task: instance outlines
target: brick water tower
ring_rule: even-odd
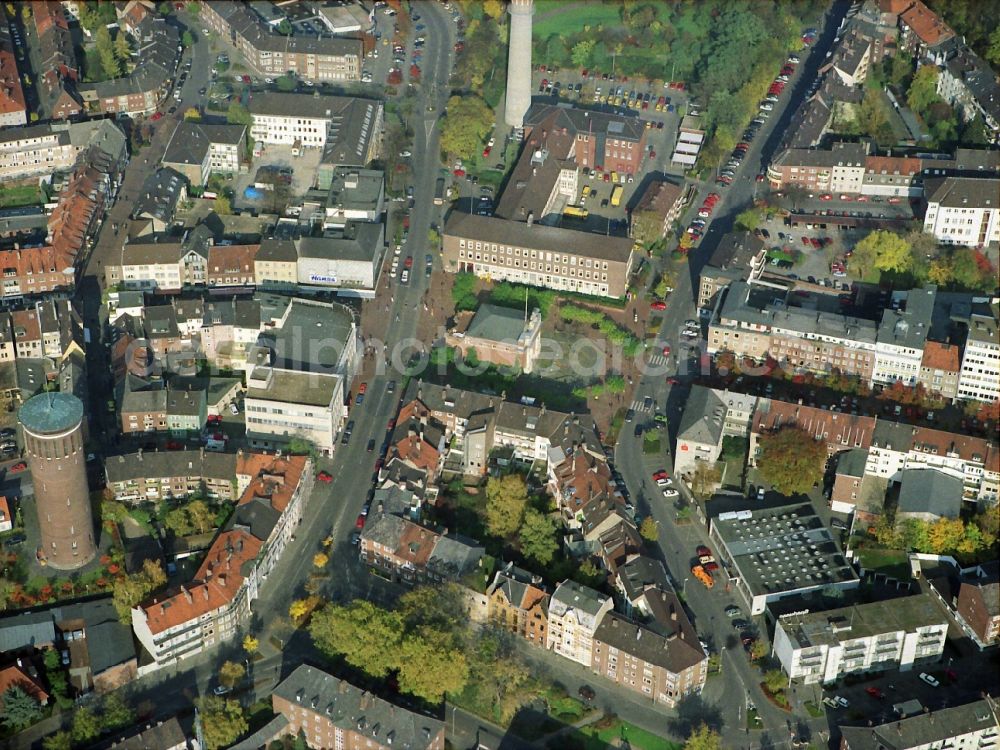
[[[511,0],[508,7],[510,18],[510,26],[508,56],[508,66],[505,99],[505,123],[514,128],[522,128],[525,115],[531,103],[532,84],[531,80],[532,60],[532,28],[533,0]]]
[[[19,411],[19,420],[23,428],[25,449],[34,488],[34,497],[41,538],[41,551],[47,564],[57,570],[71,570],[83,566],[95,557],[97,549],[86,472],[86,459],[82,434],[83,405],[79,398],[67,393],[52,392],[40,394],[28,400]]]

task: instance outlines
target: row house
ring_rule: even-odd
[[[31,16],[34,23],[37,43],[37,64],[38,92],[47,110],[51,112],[52,119],[67,119],[81,114],[83,110],[76,87],[81,75],[69,23],[61,3],[56,0],[40,0],[32,4]]]
[[[819,150],[808,148],[787,148],[768,166],[767,175],[772,188],[780,190],[795,187],[813,193],[860,193],[864,183],[866,162],[869,150],[868,143],[857,143],[837,142],[828,150]]]
[[[256,256],[260,248],[260,244],[231,244],[224,242],[210,246],[206,266],[206,277],[207,285],[212,288],[235,287],[251,287],[256,285],[255,268]]]
[[[806,684],[833,683],[848,674],[888,670],[906,671],[940,661],[947,637],[948,619],[931,594],[926,592],[917,595],[859,604],[837,609],[780,616],[775,626],[774,653],[790,680],[800,680]]]
[[[951,106],[959,111],[966,122],[981,118],[987,136],[992,143],[997,143],[1000,138],[1000,84],[989,65],[968,48],[963,47],[959,53],[940,66],[937,82],[937,94]]]
[[[958,621],[981,649],[1000,643],[1000,579],[996,562],[992,564],[977,567],[975,575],[961,578],[959,589],[954,599],[954,611]]]
[[[907,386],[914,386],[918,382],[927,338],[930,332],[936,297],[936,287],[932,286],[923,289],[915,289],[908,292],[905,310],[884,310],[876,336],[875,358],[871,378],[873,384],[889,385],[897,382]]]
[[[1000,736],[1000,724],[996,700],[987,694],[975,701],[960,705],[947,705],[935,710],[922,710],[909,714],[900,712],[895,717],[881,723],[864,726],[844,726],[840,728],[841,734],[839,750],[928,750],[932,748],[961,748],[971,750],[995,750]]]
[[[45,357],[58,364],[73,351],[82,353],[84,344],[82,320],[69,300],[46,299],[38,302],[32,307],[10,312],[10,324],[13,335],[14,355],[19,358],[28,357],[34,358]]]
[[[940,64],[954,52],[958,42],[955,33],[943,20],[920,0],[916,0],[900,13],[898,19],[900,30],[899,47],[908,51],[920,60]]]
[[[865,473],[892,482],[900,481],[902,472],[913,469],[930,468],[962,480],[965,501],[975,503],[991,503],[997,501],[1000,491],[1000,449],[997,444],[986,439],[882,420],[878,420],[872,432]]]
[[[123,434],[128,435],[162,432],[167,430],[167,392],[160,381],[148,380],[128,374],[123,381],[121,395],[118,400],[120,417],[120,428]]]
[[[152,501],[182,499],[191,495],[204,495],[214,500],[229,502],[237,500],[237,464],[243,461],[241,455],[200,450],[145,451],[108,457],[105,463],[107,486],[117,501],[130,504]]]
[[[855,449],[867,449],[874,444],[876,431],[882,422],[866,415],[856,415],[770,399],[761,399],[754,415],[750,433],[749,464],[754,467],[761,450],[760,442],[763,437],[788,426],[801,429],[816,440],[825,444],[829,456]]]
[[[174,593],[156,596],[131,609],[133,631],[158,668],[196,654],[215,645],[232,640],[249,621],[252,601],[257,598],[300,522],[306,500],[312,488],[312,460],[304,456],[272,456],[259,462],[259,468],[242,493],[231,518],[213,542],[193,579]]]
[[[549,600],[546,647],[562,656],[577,662],[589,668],[593,664],[594,635],[603,619],[611,612],[613,605],[612,598],[568,579],[559,584]]]
[[[518,568],[510,562],[504,569],[497,571],[492,582],[486,590],[487,602],[487,618],[489,622],[538,646],[545,647],[546,641],[546,629],[549,594],[545,589],[541,578]]]
[[[928,392],[938,394],[948,400],[957,399],[962,355],[962,349],[956,345],[931,341],[927,341],[924,346],[918,378],[918,382],[924,386]]]
[[[360,539],[360,558],[366,564],[395,580],[407,583],[457,581],[480,568],[485,551],[476,542],[454,535],[443,534],[397,515],[370,513]]]
[[[28,122],[27,108],[17,63],[17,59],[11,39],[9,28],[4,15],[0,20],[0,127],[8,128],[24,125]]]

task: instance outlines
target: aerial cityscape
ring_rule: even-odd
[[[601,750],[998,750],[1000,732],[1000,0],[0,0],[0,747],[15,750]]]

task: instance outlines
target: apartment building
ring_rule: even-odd
[[[167,430],[176,437],[196,437],[206,424],[207,412],[207,398],[204,390],[189,390],[167,389],[166,394],[166,412]]]
[[[927,207],[924,219],[923,231],[932,235],[942,244],[975,247],[984,247],[1000,242],[1000,178],[944,177],[926,179],[925,184]]]
[[[571,156],[579,167],[602,169],[606,172],[614,171],[624,174],[636,174],[640,172],[646,153],[646,129],[641,120],[634,116],[564,107],[545,103],[533,103],[525,115],[524,126],[526,137],[531,137],[534,131],[564,131],[576,140]]]
[[[783,616],[778,619],[775,629],[774,653],[791,680],[801,680],[806,684],[835,682],[846,674],[888,670],[906,671],[940,660],[947,637],[948,619],[931,594],[925,592],[914,596],[883,600],[830,610]]]
[[[231,502],[238,498],[235,478],[239,458],[236,454],[199,450],[138,451],[134,453],[107,457],[105,464],[106,485],[117,501],[131,504],[184,498],[194,494],[202,494],[215,500]]]
[[[206,266],[206,281],[208,286],[213,288],[228,287],[252,287],[256,285],[256,258],[260,248],[259,244],[232,244],[224,241],[209,248]]]
[[[5,127],[0,133],[0,177],[11,180],[49,173],[71,167],[75,160],[79,150],[72,144],[69,128],[52,123],[17,128]]]
[[[927,337],[930,331],[936,296],[936,286],[918,290],[911,290],[907,293],[905,310],[887,310],[883,313],[876,336],[875,358],[871,378],[872,383],[885,385],[899,382],[907,386],[913,386],[918,382]]]
[[[722,513],[710,519],[710,536],[726,582],[742,599],[751,615],[762,614],[770,602],[829,587],[851,589],[859,586],[859,579],[846,559],[833,535],[810,504],[794,504],[764,509]]]
[[[986,696],[971,703],[955,706],[945,704],[942,708],[918,712],[911,715],[899,715],[881,724],[866,726],[840,726],[841,735],[840,750],[934,750],[949,748],[960,748],[964,750],[995,750],[1000,732],[996,699]]]
[[[1000,642],[1000,579],[996,563],[991,565],[978,567],[976,577],[962,578],[954,604],[956,618],[981,649]]]
[[[962,480],[965,500],[970,503],[996,502],[1000,488],[1000,449],[997,444],[986,439],[883,420],[878,420],[872,433],[865,473],[892,482],[899,482],[903,471],[914,469],[931,468]]]
[[[245,403],[247,436],[252,446],[267,449],[285,446],[292,439],[303,439],[310,442],[325,455],[331,455],[336,445],[336,437],[347,416],[347,410],[344,404],[344,380],[340,375],[315,372],[301,372],[257,365],[248,373]]]
[[[864,180],[860,191],[862,195],[882,197],[920,197],[923,193],[922,174],[924,159],[902,156],[871,156],[866,157]]]
[[[1000,86],[993,71],[988,64],[968,48],[963,47],[956,56],[950,58],[940,67],[937,82],[937,94],[952,107],[958,110],[966,122],[981,118],[987,135],[991,142],[996,143],[1000,137]]]
[[[685,204],[685,192],[683,184],[679,184],[665,180],[652,180],[648,185],[632,212],[633,227],[638,223],[647,222],[651,226],[656,226],[659,230],[655,236],[643,239],[647,241],[653,241],[666,236],[675,222],[679,220],[682,211]]]
[[[547,644],[546,629],[549,594],[543,586],[541,578],[518,568],[509,563],[505,568],[496,572],[493,580],[486,592],[487,600],[487,618],[489,622],[534,644],[543,647]]]
[[[414,750],[443,750],[445,746],[445,722],[388,702],[368,691],[307,665],[300,665],[272,691],[272,706],[278,717],[253,736],[233,746],[233,750],[253,750],[289,735],[302,736],[309,747],[351,750],[391,750],[398,747]]]
[[[1000,305],[993,303],[988,311],[974,311],[970,316],[958,385],[958,398],[989,402],[1000,399],[1000,339],[997,334],[1000,323]]]
[[[260,248],[254,259],[254,275],[258,285],[262,288],[289,291],[297,288],[298,281],[297,264],[298,253],[295,241],[271,238],[261,240]]]
[[[632,622],[618,613],[611,612],[601,619],[593,634],[592,672],[644,696],[657,704],[672,707],[687,696],[701,692],[707,675],[707,656],[698,641],[697,634],[681,610],[682,606],[674,594],[674,601],[669,604],[673,618],[672,626],[661,627],[662,631]]]
[[[918,382],[924,386],[930,393],[935,393],[947,399],[952,400],[958,397],[958,388],[960,375],[962,350],[956,345],[948,344],[931,341],[925,341],[924,350],[921,360]]]
[[[612,237],[533,223],[531,219],[526,223],[452,211],[444,226],[442,256],[444,269],[451,273],[470,272],[482,277],[605,297],[620,298],[625,295],[634,257],[632,239],[625,237]]]
[[[252,477],[240,497],[233,515],[217,536],[192,580],[173,594],[155,597],[133,608],[132,623],[136,637],[159,667],[178,661],[219,643],[232,640],[249,619],[251,602],[256,598],[298,526],[313,482],[311,458],[303,456],[257,455],[247,468]]]
[[[376,157],[383,124],[383,105],[378,101],[353,97],[325,96],[276,92],[259,92],[252,98],[249,108],[253,119],[250,134],[255,142],[264,144],[297,145],[301,148],[325,149],[328,145],[352,151],[356,159],[366,164]]]
[[[28,114],[14,47],[8,25],[5,12],[0,18],[0,127],[8,128],[27,124]]]
[[[567,658],[589,667],[593,665],[594,635],[605,616],[611,612],[613,605],[612,598],[568,579],[558,585],[549,602],[546,647]]]
[[[240,2],[227,3],[212,3],[202,22],[237,48],[257,75],[278,77],[289,72],[301,79],[313,82],[340,82],[360,80],[363,57],[363,43],[361,39],[329,36],[320,34],[316,36],[303,34],[285,35],[251,11],[249,7]]]
[[[191,185],[205,186],[211,173],[230,176],[238,174],[242,157],[246,149],[247,127],[240,124],[209,124],[184,120],[178,123],[171,137],[161,162],[163,166],[171,168],[184,176]]]
[[[898,20],[900,30],[899,47],[908,51],[920,60],[940,64],[955,47],[957,41],[954,31],[935,13],[920,0],[915,0],[904,10],[899,13]]]
[[[473,540],[440,532],[396,515],[381,513],[369,513],[360,541],[360,556],[362,561],[393,580],[405,583],[457,581],[480,567],[486,550]]]
[[[860,193],[865,180],[866,162],[870,146],[866,143],[837,142],[828,150],[819,150],[808,148],[787,148],[768,166],[767,175],[772,188],[779,190],[794,187],[813,193]]]
[[[767,266],[767,258],[763,240],[752,232],[730,232],[722,236],[702,270],[700,275],[697,305],[701,308],[709,308],[716,295],[735,281],[753,280],[759,278]]]
[[[845,413],[771,399],[760,399],[753,415],[750,432],[749,463],[754,467],[760,452],[760,442],[765,436],[785,427],[794,426],[825,444],[829,456],[848,450],[870,448],[876,431],[881,423],[873,417]]]
[[[856,30],[852,29],[838,45],[830,63],[832,71],[843,85],[853,87],[861,86],[866,80],[872,57],[872,43]]]
[[[728,392],[696,385],[692,388],[684,407],[677,433],[674,466],[674,473],[678,475],[689,475],[694,472],[699,461],[711,463],[718,461],[721,454],[723,440],[726,435],[747,437],[758,400],[756,396]]]

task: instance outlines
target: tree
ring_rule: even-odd
[[[938,520],[930,524],[927,533],[928,552],[935,554],[943,554],[957,549],[965,536],[965,529],[962,520],[957,518],[939,518]]]
[[[722,479],[721,470],[712,462],[700,460],[696,462],[695,470],[691,479],[691,486],[694,493],[700,497],[705,498],[713,491]]]
[[[702,723],[700,726],[692,731],[684,745],[684,750],[722,750],[723,746],[721,737],[717,731]]]
[[[874,270],[893,272],[907,272],[913,265],[912,248],[906,239],[892,232],[883,230],[877,230],[870,233],[856,245],[852,262],[862,276],[866,276]]]
[[[757,229],[764,218],[763,213],[760,209],[754,208],[750,208],[738,214],[735,220],[736,227],[748,231],[753,231]]]
[[[298,82],[294,75],[289,74],[285,74],[276,79],[275,83],[279,91],[288,92],[295,91],[298,86]]]
[[[95,46],[105,77],[111,79],[115,78],[121,75],[121,65],[114,48],[110,33],[106,26],[100,25],[97,29],[95,35]]]
[[[451,96],[448,101],[446,114],[441,129],[440,143],[443,151],[465,160],[471,159],[480,152],[483,143],[494,125],[494,113],[484,100],[475,95]]]
[[[289,616],[294,620],[298,620],[304,617],[309,613],[310,609],[308,600],[303,599],[299,599],[292,602],[289,608]]]
[[[86,743],[99,736],[102,728],[102,723],[98,716],[92,709],[86,707],[82,707],[75,710],[73,716],[71,732],[72,738],[75,743]]]
[[[551,562],[559,548],[558,535],[558,526],[550,517],[530,507],[524,514],[524,520],[519,532],[519,541],[521,550],[524,555],[543,566],[547,565]]]
[[[493,477],[488,480],[486,488],[486,524],[488,532],[492,535],[501,538],[507,538],[513,535],[521,525],[528,499],[526,483],[523,477],[514,474],[497,478]]]
[[[206,501],[199,499],[195,499],[187,504],[186,509],[189,521],[193,528],[199,533],[205,533],[215,527],[215,514]]]
[[[240,663],[232,661],[226,661],[221,666],[219,672],[219,679],[220,683],[228,687],[232,688],[242,680],[246,673],[244,665]]]
[[[646,516],[640,524],[639,533],[644,539],[650,542],[656,542],[659,537],[659,528],[657,522],[650,516]]]
[[[181,39],[181,43],[184,48],[189,48],[195,45],[196,41],[193,33],[189,30],[185,30],[182,34]]]
[[[318,568],[322,568],[326,566],[329,561],[328,555],[322,552],[317,552],[313,558],[313,563],[314,567]]]
[[[104,728],[116,729],[134,724],[136,717],[135,712],[122,696],[117,693],[110,693],[105,697],[102,707],[102,719]]]
[[[45,737],[42,744],[43,750],[71,750],[72,744],[72,735],[67,731],[61,730]]]
[[[225,195],[219,194],[213,202],[213,210],[218,216],[231,215],[233,212],[230,198]]]
[[[504,15],[505,9],[504,3],[499,0],[484,0],[482,8],[485,15],[500,23]]]
[[[43,714],[39,701],[16,684],[8,688],[2,695],[2,703],[4,711],[3,722],[16,731],[23,729],[33,724],[41,719]]]
[[[118,59],[120,66],[123,71],[127,70],[131,57],[131,50],[127,36],[123,31],[119,30],[114,42],[114,50],[115,54]]]
[[[764,687],[773,695],[778,693],[788,684],[788,679],[784,673],[779,669],[772,669],[764,673],[763,678]]]
[[[182,507],[169,510],[164,516],[163,525],[177,536],[185,536],[191,534],[193,529],[190,522],[187,510]]]
[[[460,693],[468,680],[469,672],[466,656],[459,649],[452,647],[448,635],[428,629],[423,629],[417,633],[403,638],[399,654],[399,685],[401,690],[433,703],[440,703],[447,693]]]
[[[804,430],[792,425],[787,425],[774,432],[764,435],[761,439],[761,450],[757,462],[762,479],[784,495],[802,494],[809,490],[823,478],[827,456],[825,444]]]
[[[247,108],[235,100],[229,106],[226,117],[228,124],[241,124],[249,126],[252,124],[252,117]]]
[[[116,579],[113,590],[113,604],[122,623],[127,624],[131,622],[131,609],[138,604],[150,593],[166,584],[166,576],[159,561],[147,560],[143,564],[143,569],[132,575],[125,575]]]
[[[441,586],[420,586],[404,594],[400,599],[397,611],[402,618],[407,629],[427,628],[456,635],[463,623],[465,611],[464,597],[461,587],[453,583],[447,583]]]
[[[318,649],[329,656],[342,655],[347,663],[375,677],[383,677],[398,666],[398,655],[403,633],[402,619],[398,613],[384,610],[369,602],[362,600],[355,600],[347,605],[329,604],[314,614],[309,627],[309,631]]]
[[[572,575],[573,580],[584,585],[594,588],[599,588],[607,577],[607,573],[590,559],[587,559],[576,568]]]
[[[907,102],[910,108],[916,112],[922,114],[938,99],[937,90],[938,69],[933,65],[923,65],[916,71],[907,93]]]
[[[763,640],[755,640],[752,644],[750,650],[750,657],[752,661],[756,661],[765,657],[768,651],[766,644]]]
[[[927,276],[929,282],[942,287],[946,287],[953,283],[954,279],[954,269],[951,255],[942,255],[932,260],[929,265]]]
[[[1000,68],[1000,27],[996,27],[991,33],[989,39],[989,46],[986,53],[986,58],[992,63],[995,68]]]
[[[197,122],[202,119],[202,115],[200,111],[197,107],[192,106],[186,109],[184,113],[184,121]]]
[[[952,269],[955,284],[964,289],[971,290],[991,290],[995,285],[995,272],[988,263],[981,263],[975,250],[963,247],[955,249],[952,255]]]
[[[251,634],[247,634],[243,639],[242,646],[244,650],[248,655],[252,656],[258,652],[259,648],[259,640]]]
[[[214,696],[204,696],[196,701],[200,712],[206,750],[214,750],[231,745],[237,739],[248,731],[249,727],[242,707],[238,701]]]
[[[572,63],[579,68],[585,68],[591,65],[596,44],[596,40],[590,39],[583,39],[574,46],[571,55]]]

